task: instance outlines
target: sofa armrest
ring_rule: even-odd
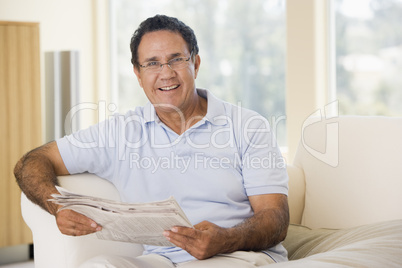
[[[304,173],[302,169],[292,165],[288,165],[287,170],[289,178],[289,194],[288,198],[290,215],[290,224],[300,224],[302,217],[304,209],[305,201],[305,190],[306,190]]]
[[[45,211],[30,201],[22,193],[21,200],[21,206],[23,218],[33,233],[35,267],[48,268],[59,267],[63,268],[78,267],[78,265],[88,259],[101,254],[107,254],[127,256],[137,256],[142,254],[143,250],[142,245],[129,243],[101,240],[96,238],[94,234],[84,236],[76,237],[67,236],[60,233],[56,224],[55,217]],[[59,177],[59,181],[62,187],[74,192],[116,200],[120,199],[117,189],[111,183],[92,174],[79,174],[67,176]]]

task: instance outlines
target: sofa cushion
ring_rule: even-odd
[[[313,228],[321,228],[342,229],[387,220],[402,219],[402,211],[399,206],[402,202],[402,169],[400,165],[402,157],[402,118],[351,116],[344,116],[326,120],[316,121],[311,117],[311,124],[307,123],[304,128],[302,140],[295,158],[294,164],[303,169],[306,182],[305,207],[301,224]]]
[[[294,260],[302,258],[310,255],[309,253],[323,242],[324,243],[328,236],[338,231],[337,230],[325,229],[315,229],[313,230],[303,225],[291,224],[289,227],[288,234],[283,244],[288,252],[288,256],[289,260]]]
[[[289,187],[288,198],[290,218],[290,223],[295,224],[300,224],[302,219],[303,212],[305,205],[305,181],[304,174],[302,169],[292,165],[287,165],[287,171],[289,178]]]
[[[287,267],[402,267],[402,220],[394,220],[355,227],[341,230],[319,229],[311,229],[307,227],[299,225],[290,225],[288,235],[283,244],[288,251],[290,262],[276,265]]]

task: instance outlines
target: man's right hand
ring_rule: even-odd
[[[90,234],[102,230],[101,226],[91,219],[81,214],[69,209],[64,209],[66,210],[61,210],[57,212],[55,216],[56,218],[56,222],[61,233],[72,236],[78,236]]]

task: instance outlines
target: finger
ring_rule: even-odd
[[[185,236],[196,239],[200,237],[201,235],[201,231],[194,228],[177,226],[173,226],[170,231],[173,235],[177,234],[178,235]]]
[[[203,244],[203,239],[201,238],[194,238],[199,236],[198,234],[193,237],[194,236],[188,236],[178,233],[176,233],[172,231],[166,231],[163,233],[167,235],[167,239],[175,245],[181,248],[186,251],[197,259],[205,259],[212,256],[209,251],[207,245]],[[198,232],[202,232],[197,230],[196,230]],[[184,231],[188,231],[190,230],[186,230]]]
[[[58,221],[58,226],[61,233],[68,235],[74,236],[78,236],[90,234],[95,232],[99,230],[91,228],[90,228],[86,225],[81,224],[74,222],[62,222]],[[100,231],[100,226],[99,229]]]
[[[64,234],[76,236],[89,234],[101,230],[101,226],[92,220],[85,216],[79,213],[75,212],[71,210],[60,210],[56,215],[56,221],[60,231]]]
[[[164,234],[167,239],[168,240],[175,245],[185,250],[191,254],[195,244],[196,244],[196,239],[195,239],[191,237],[187,236],[177,233],[170,231],[165,231]]]
[[[189,253],[194,256],[196,254],[197,254],[199,242],[200,242],[202,234],[202,232],[193,228],[192,228],[176,226],[169,230],[164,232],[165,237],[171,242],[175,245],[185,250]]]
[[[82,214],[76,212],[68,209],[63,210],[59,211],[58,216],[62,215],[70,220],[83,225],[88,225],[90,226],[94,224],[96,225],[96,222]]]
[[[74,228],[85,232],[92,232],[99,231],[101,230],[101,226],[91,219],[81,214],[71,210],[66,210],[65,212],[61,211],[60,212],[64,217],[67,221],[67,225],[68,224]]]

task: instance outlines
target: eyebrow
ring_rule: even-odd
[[[183,53],[179,52],[177,53],[173,53],[168,56],[168,58],[169,60],[177,57],[183,55]],[[143,61],[145,62],[156,61],[160,61],[158,57],[157,56],[153,56],[153,57],[148,58]]]

